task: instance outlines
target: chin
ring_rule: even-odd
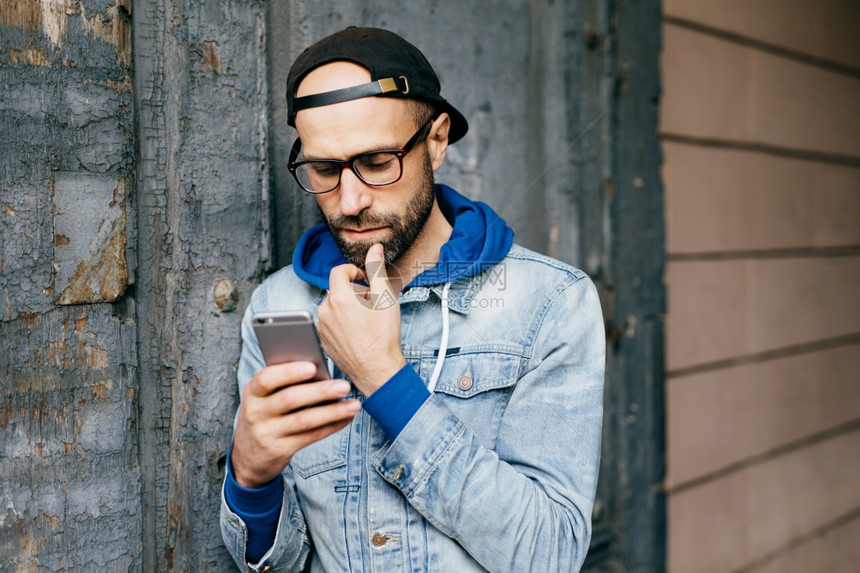
[[[390,241],[385,238],[363,241],[354,241],[347,239],[339,234],[336,242],[341,251],[348,262],[358,267],[363,268],[365,263],[367,253],[371,246],[377,243],[381,243],[383,247],[385,255],[385,264],[389,265],[396,261],[399,257],[399,253],[393,253],[390,245]]]

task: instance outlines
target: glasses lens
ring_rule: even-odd
[[[353,164],[354,169],[365,182],[375,185],[383,185],[391,183],[399,179],[401,175],[401,162],[399,158],[396,154],[387,152],[381,152],[364,155],[356,158]]]
[[[402,170],[402,163],[399,152],[373,152],[353,158],[351,162],[353,170],[361,180],[370,185],[380,186],[390,184],[400,179]],[[294,170],[295,177],[304,189],[313,193],[322,193],[330,191],[336,188],[340,183],[344,162],[332,160],[307,161],[296,166]]]
[[[328,191],[334,188],[338,185],[341,173],[341,167],[339,163],[332,161],[312,161],[298,166],[295,170],[295,175],[301,185],[306,189],[313,192],[323,192]]]

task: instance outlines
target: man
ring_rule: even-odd
[[[292,265],[269,277],[253,294],[242,328],[243,347],[238,376],[241,396],[222,503],[222,534],[239,568],[248,571],[483,571],[571,571],[580,568],[588,547],[600,447],[604,345],[602,318],[594,286],[581,271],[512,244],[512,231],[492,209],[433,182],[433,172],[443,164],[447,147],[467,133],[467,120],[440,95],[438,78],[422,54],[399,36],[379,29],[348,28],[311,46],[293,63],[288,80],[289,120],[298,133],[289,166],[301,186],[315,197],[326,223],[307,230],[297,246]],[[320,340],[334,367],[334,380],[312,382],[313,364],[300,362],[265,367],[249,318],[256,312],[304,309],[317,315]]]

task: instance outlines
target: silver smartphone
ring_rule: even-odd
[[[252,318],[253,327],[266,364],[271,365],[294,361],[310,361],[316,365],[317,370],[312,380],[324,380],[331,379],[320,344],[312,316],[308,311],[280,311],[255,314]]]

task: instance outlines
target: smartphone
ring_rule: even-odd
[[[294,361],[309,361],[316,365],[316,373],[311,380],[326,380],[331,378],[319,341],[312,315],[308,311],[280,311],[255,314],[252,318],[252,324],[266,364],[271,365]]]

